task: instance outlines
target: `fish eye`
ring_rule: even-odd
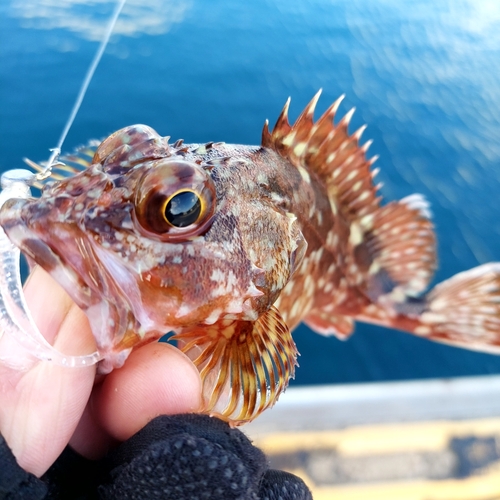
[[[208,172],[197,164],[186,161],[168,159],[159,161],[148,167],[144,174],[139,180],[135,198],[135,219],[143,233],[150,237],[164,241],[181,241],[203,234],[209,229],[215,209],[216,192],[214,184]]]
[[[193,191],[185,190],[176,193],[168,199],[165,205],[164,214],[165,220],[173,226],[176,227],[185,227],[190,225],[196,223],[202,212],[202,201],[199,195]]]

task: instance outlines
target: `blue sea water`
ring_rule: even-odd
[[[382,192],[387,201],[420,192],[431,202],[439,243],[440,266],[436,276],[437,282],[470,267],[500,258],[499,194],[500,190],[500,4],[492,0],[442,0],[308,0],[203,1],[129,0],[64,147],[68,151],[92,138],[102,138],[121,127],[135,123],[146,123],[162,134],[192,142],[219,141],[257,145],[265,118],[274,121],[288,96],[292,96],[291,118],[295,118],[319,87],[325,89],[317,110],[321,112],[342,93],[347,94],[339,112],[344,113],[356,105],[351,131],[367,122],[365,137],[375,139],[369,152],[380,155]],[[20,167],[24,156],[37,161],[47,159],[49,148],[55,146],[114,4],[103,0],[4,0],[0,5],[0,169]],[[374,326],[358,325],[355,334],[346,342],[319,336],[302,326],[293,334],[302,355],[295,383],[334,383],[500,373],[500,357],[445,346]]]

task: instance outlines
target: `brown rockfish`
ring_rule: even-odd
[[[102,359],[100,369],[104,373],[123,364],[131,349],[173,331],[180,347],[199,369],[203,384],[203,410],[237,424],[249,421],[274,404],[294,373],[297,351],[289,331],[302,321],[321,334],[348,337],[356,319],[402,330],[427,338],[483,351],[500,352],[500,263],[488,264],[457,275],[424,294],[436,266],[435,236],[426,201],[420,194],[382,205],[367,152],[370,142],[359,145],[363,127],[350,136],[348,126],[352,112],[333,124],[340,98],[316,122],[312,119],[319,92],[292,126],[288,122],[286,104],[272,132],[265,123],[260,146],[229,145],[224,143],[184,144],[181,140],[171,143],[148,126],[136,125],[117,131],[98,145],[67,159],[74,167],[61,167],[43,187],[40,198],[7,201],[0,212],[0,222],[10,239],[23,253],[51,274],[87,314]],[[63,169],[72,171],[70,176],[61,176]]]

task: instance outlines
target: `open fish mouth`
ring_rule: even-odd
[[[77,221],[61,217],[55,208],[61,204],[69,203],[69,198],[62,198],[49,201],[42,199],[9,199],[0,210],[0,223],[9,239],[27,258],[29,262],[39,265],[55,279],[65,290],[71,298],[87,315],[100,355],[108,361],[106,371],[122,365],[131,348],[143,341],[151,341],[170,330],[153,316],[145,305],[145,298],[135,279],[128,271],[111,253],[95,244],[91,235],[83,229]]]
[[[2,179],[2,191],[0,195],[0,219],[10,231],[13,239],[17,236],[19,242],[11,241],[4,230],[0,227],[0,264],[2,271],[0,278],[0,305],[2,313],[0,317],[0,340],[2,340],[2,350],[1,363],[11,368],[23,370],[31,366],[35,358],[53,362],[59,365],[69,367],[86,367],[99,362],[103,358],[98,350],[88,354],[66,354],[51,345],[37,327],[27,305],[22,288],[19,258],[22,247],[26,254],[36,253],[48,268],[61,269],[60,260],[50,247],[41,240],[23,229],[28,229],[22,222],[21,212],[27,203],[25,196],[29,196],[29,189],[23,180],[17,181],[17,171],[12,171],[16,174],[6,182]]]
[[[49,222],[47,215],[38,205],[38,200],[32,199],[10,199],[0,208],[0,223],[10,240],[28,259],[32,263],[38,264],[66,289],[74,301],[82,308],[89,306],[89,294],[81,275],[64,259],[46,239],[53,239],[57,235],[62,236],[59,231],[54,231]],[[64,240],[69,241],[69,235],[65,235]]]
[[[13,243],[20,249],[23,254],[49,272],[62,265],[60,258],[48,244],[25,223],[23,216],[23,210],[29,203],[29,201],[20,199],[8,200],[0,211],[0,224],[4,229],[12,243]]]
[[[129,304],[125,304],[126,297],[117,287],[113,287],[113,282],[103,267],[98,265],[98,261],[90,240],[80,230],[75,224],[55,224],[48,212],[43,215],[37,199],[10,199],[0,209],[0,223],[9,239],[28,259],[32,263],[39,265],[53,277],[66,291],[71,298],[87,315],[98,349],[95,353],[73,356],[59,352],[47,343],[34,324],[27,335],[31,339],[27,349],[40,358],[54,361],[67,366],[86,366],[100,361],[99,372],[106,373],[113,368],[122,365],[137,339],[135,334],[128,335],[137,325],[133,320]],[[64,255],[71,256],[67,260]],[[41,348],[36,343],[43,344]]]

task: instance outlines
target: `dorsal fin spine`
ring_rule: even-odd
[[[361,146],[361,150],[366,154],[366,153],[372,144],[373,142],[373,140],[369,139],[371,140],[369,140]]]
[[[366,159],[366,152],[371,144],[368,140],[362,147],[359,143],[366,126],[362,126],[353,134],[349,135],[348,127],[355,110],[353,107],[335,126],[334,120],[336,112],[344,96],[339,97],[314,123],[313,115],[321,92],[317,92],[292,126],[287,119],[290,99],[288,99],[280,115],[272,132],[269,131],[268,123],[264,124],[262,146],[271,148],[299,169],[304,168],[310,173],[314,173],[325,183],[330,196],[336,197],[340,202],[340,208],[349,219],[356,218],[361,209],[363,213],[375,210],[378,206],[377,190],[372,181],[371,165],[376,161],[377,157]],[[367,205],[369,210],[362,210]]]
[[[294,124],[294,128],[299,128],[303,121],[309,121],[312,125],[315,108],[322,92],[321,88],[314,96],[305,108]]]
[[[367,127],[366,123],[365,125],[362,125],[353,135],[353,136],[358,142],[359,144],[359,139],[360,141],[362,135],[366,129]]]
[[[344,127],[347,129],[348,126],[355,112],[355,106],[348,111],[340,121],[338,125],[338,127]]]

